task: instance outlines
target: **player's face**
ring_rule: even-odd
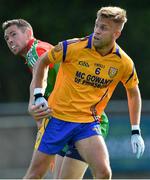
[[[29,41],[29,37],[26,31],[24,31],[16,26],[17,25],[13,25],[9,27],[5,30],[4,35],[4,37],[6,41],[9,48],[14,55],[22,54],[24,49],[25,49]]]
[[[95,23],[93,39],[93,43],[96,48],[102,49],[108,47],[113,44],[116,39],[117,39],[118,35],[118,30],[116,24],[117,23],[115,23],[111,20],[107,18],[97,18]]]

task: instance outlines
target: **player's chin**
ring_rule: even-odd
[[[15,51],[14,54],[17,55],[22,55],[21,51]]]
[[[20,52],[15,50],[11,50],[11,52],[15,55],[19,55],[20,53]]]
[[[96,39],[93,40],[93,44],[95,47],[99,47],[100,45],[100,40]]]

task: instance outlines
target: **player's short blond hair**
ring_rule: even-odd
[[[123,9],[119,7],[115,7],[109,6],[107,7],[102,7],[97,13],[97,18],[100,17],[104,18],[108,18],[112,20],[116,23],[120,25],[121,25],[122,28],[120,29],[122,29],[124,25],[127,21],[127,19],[126,10]]]
[[[13,20],[9,20],[5,21],[2,25],[2,28],[4,31],[9,27],[13,25],[15,25],[19,28],[23,29],[24,30],[28,28],[31,29],[33,35],[33,30],[31,25],[30,24],[30,23],[23,19],[11,19]]]

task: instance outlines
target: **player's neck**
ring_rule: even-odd
[[[114,43],[111,44],[102,48],[96,48],[96,50],[101,56],[105,56],[111,53],[114,46]]]
[[[25,48],[23,48],[21,52],[21,56],[26,56],[27,52],[28,52],[35,40],[34,38],[31,38],[28,42]]]

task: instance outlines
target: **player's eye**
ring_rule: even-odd
[[[14,37],[18,34],[14,32],[13,34],[12,32],[12,37]]]
[[[100,26],[101,31],[102,30],[106,30],[106,27],[102,25],[103,26]]]

